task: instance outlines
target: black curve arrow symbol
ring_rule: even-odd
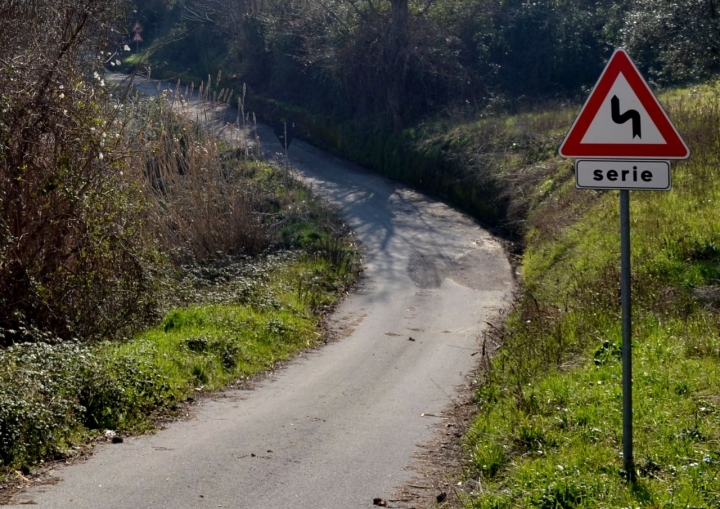
[[[617,124],[622,124],[632,119],[633,140],[636,136],[641,139],[641,119],[639,111],[633,110],[629,110],[622,114],[620,114],[620,102],[616,95],[611,98],[611,114],[613,122]]]

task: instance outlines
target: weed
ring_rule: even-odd
[[[88,431],[142,426],[150,412],[160,404],[170,405],[174,400],[174,395],[165,378],[146,356],[110,355],[106,347],[92,348],[75,343],[23,343],[0,351],[0,371],[3,381],[0,390],[0,470],[34,464],[38,459],[62,455],[72,442]],[[151,349],[141,345],[137,352],[151,353]]]

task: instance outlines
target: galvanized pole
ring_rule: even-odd
[[[631,303],[631,258],[630,229],[630,199],[628,190],[620,190],[621,253],[621,297],[622,319],[622,378],[623,400],[623,458],[627,479],[630,483],[635,481],[633,454],[632,421],[632,368]]]

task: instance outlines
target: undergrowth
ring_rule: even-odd
[[[98,341],[60,339],[50,331],[26,325],[0,331],[13,335],[8,347],[0,350],[0,490],[16,471],[26,471],[40,463],[74,454],[78,447],[108,432],[123,434],[151,431],[158,417],[177,413],[180,403],[198,392],[217,389],[270,369],[303,349],[312,348],[324,340],[319,323],[359,276],[359,252],[349,229],[328,205],[279,168],[256,159],[252,152],[227,145],[168,109],[165,96],[155,101],[136,97],[117,104],[125,135],[135,144],[130,156],[138,170],[137,196],[143,200],[144,222],[141,227],[153,236],[157,277],[153,282],[157,301],[155,326],[125,338],[109,335]]]
[[[353,281],[356,269],[351,265],[336,265],[321,255],[289,250],[259,258],[233,257],[186,267],[172,306],[160,324],[125,343],[105,342],[93,345],[51,341],[17,344],[0,351],[0,475],[36,464],[42,460],[61,458],[76,446],[109,430],[121,433],[144,432],[152,429],[155,417],[176,411],[177,404],[197,392],[217,389],[270,368],[299,351],[315,346],[324,339],[318,331],[319,320]]]

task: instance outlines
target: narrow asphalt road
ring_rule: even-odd
[[[343,509],[370,508],[374,497],[390,498],[395,490],[412,477],[411,467],[418,445],[429,441],[455,389],[474,368],[479,337],[488,318],[509,303],[513,286],[510,266],[500,245],[471,219],[441,203],[295,139],[289,150],[290,161],[318,191],[339,206],[365,248],[365,283],[338,308],[330,323],[343,338],[299,358],[251,391],[231,390],[200,403],[188,420],[176,421],[154,435],[126,439],[123,444],[98,446],[91,460],[55,471],[61,483],[33,488],[17,496],[14,504],[36,503],[39,508],[130,509],[152,508]],[[265,153],[275,153],[282,149],[269,127],[258,126]]]

